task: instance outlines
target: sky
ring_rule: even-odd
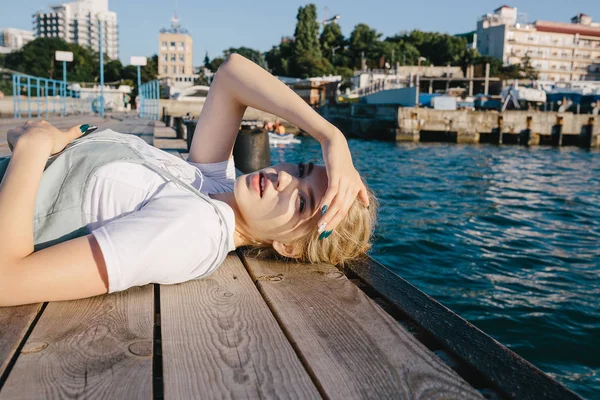
[[[201,65],[206,51],[211,59],[221,55],[224,49],[243,46],[265,51],[278,44],[282,36],[293,36],[298,8],[308,3],[295,0],[117,0],[109,0],[109,9],[118,13],[120,58],[124,64],[129,64],[129,56],[149,56],[158,52],[158,30],[169,25],[174,11],[179,15],[182,26],[188,30],[194,39],[194,65]],[[356,24],[365,23],[387,37],[402,31],[416,29],[454,34],[475,30],[478,18],[504,4],[518,8],[519,13],[526,13],[528,21],[543,20],[569,22],[571,17],[581,12],[591,15],[595,21],[600,21],[600,0],[516,0],[506,3],[501,0],[432,0],[422,1],[390,0],[328,0],[315,2],[320,19],[324,19],[326,8],[330,17],[340,14],[339,25],[347,38]],[[61,2],[49,0],[0,0],[0,28],[32,29],[32,14],[36,11]]]

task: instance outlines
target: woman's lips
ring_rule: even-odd
[[[261,174],[257,173],[253,175],[251,179],[251,183],[252,189],[256,191],[256,192],[261,198],[260,181],[260,175]]]

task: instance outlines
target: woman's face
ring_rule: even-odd
[[[279,241],[285,243],[289,243],[309,233],[315,229],[320,215],[319,205],[327,189],[328,181],[325,167],[307,163],[294,164],[288,163],[283,163],[254,172],[237,178],[234,187],[234,194],[239,213],[243,219],[247,233],[256,240],[265,241]]]

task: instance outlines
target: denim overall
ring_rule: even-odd
[[[175,161],[169,161],[167,157],[159,161],[143,154],[133,144],[137,140],[144,141],[132,135],[126,135],[106,130],[71,142],[59,156],[49,158],[43,173],[36,199],[34,215],[34,252],[58,243],[89,234],[83,204],[88,188],[88,182],[93,173],[99,168],[114,162],[124,161],[144,165],[162,176],[166,181],[170,181],[198,196],[200,201],[205,201],[212,205],[219,218],[221,226],[221,236],[218,253],[208,271],[212,272],[221,264],[228,252],[228,229],[225,218],[209,197],[175,176],[169,170],[171,166],[177,168]],[[0,180],[4,175],[11,157],[0,158]]]

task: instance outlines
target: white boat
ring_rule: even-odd
[[[288,134],[281,135],[273,132],[269,132],[269,139],[270,145],[289,144],[297,144],[302,142],[294,136],[296,135],[290,134],[292,133]]]

